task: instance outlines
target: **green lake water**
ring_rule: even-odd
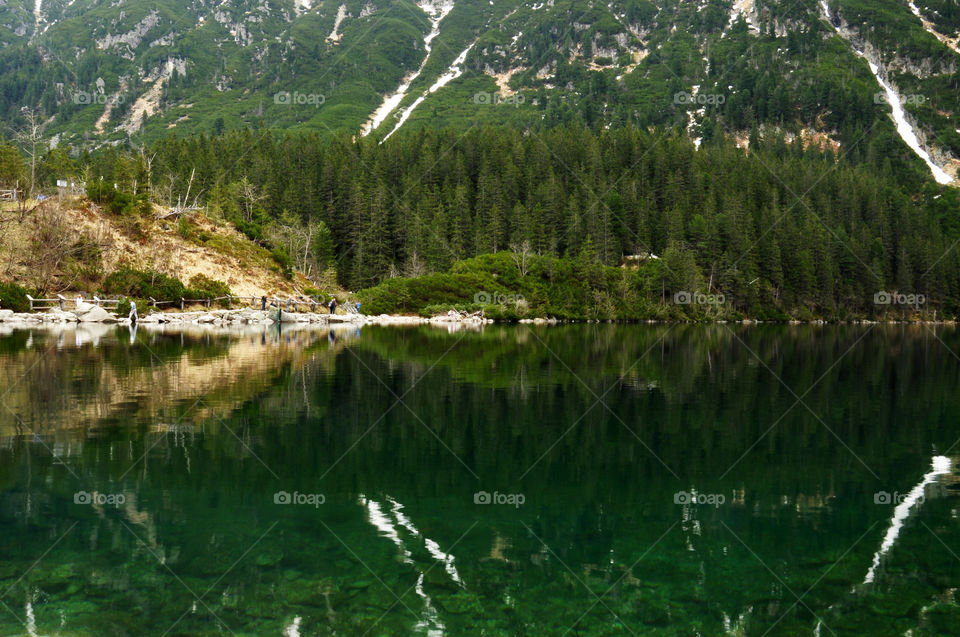
[[[960,332],[927,326],[693,326],[592,324],[554,327],[488,326],[474,332],[433,327],[238,331],[7,331],[0,335],[0,635],[704,635],[960,635]]]

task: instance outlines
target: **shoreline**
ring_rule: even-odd
[[[867,319],[833,320],[816,319],[807,321],[795,320],[782,321],[749,319],[688,321],[664,319],[560,319],[550,318],[496,319],[471,316],[438,315],[430,318],[410,315],[393,315],[335,314],[265,310],[241,309],[213,309],[161,312],[152,312],[138,318],[137,326],[180,326],[203,325],[215,327],[293,325],[325,327],[375,325],[398,325],[479,326],[493,324],[538,325],[608,324],[718,325],[723,324],[746,325],[912,325],[955,326],[958,322],[952,319],[942,320],[896,319],[881,320]],[[120,317],[94,305],[94,311],[63,311],[56,308],[38,312],[19,313],[0,308],[0,325],[19,327],[90,325],[129,326],[132,322],[126,317]]]

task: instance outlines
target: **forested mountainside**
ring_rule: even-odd
[[[651,132],[630,127],[594,133],[584,127],[557,127],[543,133],[485,127],[411,131],[380,143],[368,138],[293,135],[277,140],[268,132],[240,131],[213,138],[170,139],[154,146],[150,168],[155,182],[189,183],[206,197],[209,214],[234,221],[247,235],[266,241],[265,228],[278,221],[295,230],[287,248],[300,269],[334,267],[348,290],[368,287],[395,276],[442,272],[463,259],[510,249],[620,267],[626,257],[637,256],[628,266],[653,267],[649,293],[657,298],[679,291],[717,289],[746,303],[744,310],[768,306],[831,316],[874,308],[874,293],[889,290],[925,294],[925,309],[955,312],[960,294],[960,253],[951,248],[960,236],[960,192],[933,183],[905,147],[892,154],[878,142],[858,144],[852,161],[838,160],[832,151],[776,139],[754,139],[750,154],[721,138],[695,146],[681,131]],[[112,150],[97,156],[88,170],[119,186],[91,191],[106,207],[117,204],[136,182],[149,181],[142,155]]]
[[[141,144],[169,135],[215,134],[242,126],[386,136],[399,127],[500,124],[539,129],[563,123],[593,127],[683,127],[694,140],[729,134],[745,146],[752,131],[770,129],[843,152],[865,137],[891,135],[891,99],[879,82],[887,83],[932,161],[954,176],[960,151],[957,32],[960,22],[957,0],[692,0],[585,0],[428,0],[330,1],[246,0],[187,2],[183,0],[10,0],[0,7],[0,117],[9,129],[23,125],[23,107],[39,115],[46,138],[77,148],[94,148],[108,141]]]
[[[876,314],[875,294],[891,291],[924,298],[922,312],[955,315],[960,297],[960,209],[955,180],[960,147],[957,31],[960,21],[956,0],[663,2],[487,1],[327,3],[100,3],[75,0],[70,3],[5,4],[0,9],[0,113],[9,141],[0,145],[0,188],[24,187],[36,193],[62,179],[83,183],[90,200],[117,215],[148,215],[151,203],[191,202],[213,219],[229,221],[272,253],[284,271],[332,272],[347,289],[371,288],[395,277],[447,272],[465,260],[502,251],[623,269],[651,304],[679,291],[722,291],[746,314],[835,317]],[[603,293],[616,298],[616,285],[604,283]],[[648,309],[613,312],[641,317]]]

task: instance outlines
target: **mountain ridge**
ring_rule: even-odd
[[[45,136],[55,144],[94,149],[107,143],[144,144],[168,135],[213,134],[243,126],[385,136],[402,127],[482,123],[537,128],[578,120],[590,126],[687,126],[692,139],[715,133],[733,135],[761,126],[781,128],[794,135],[807,128],[851,146],[858,133],[889,121],[890,107],[877,97],[884,91],[857,60],[858,46],[904,102],[904,114],[926,151],[955,178],[960,148],[960,127],[954,114],[960,98],[956,77],[956,0],[863,2],[859,0],[782,2],[775,0],[664,0],[657,5],[646,0],[591,1],[449,0],[314,3],[309,0],[233,0],[222,2],[69,0],[37,3],[21,0],[0,7],[0,32],[8,37],[0,52],[0,116],[13,130],[24,106],[43,114]],[[694,97],[691,103],[676,102],[682,91]],[[698,96],[713,96],[713,103],[698,103]]]

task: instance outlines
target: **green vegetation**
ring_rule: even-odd
[[[531,317],[552,317],[564,319],[621,319],[666,318],[678,315],[662,303],[658,306],[649,299],[661,292],[661,281],[666,280],[666,270],[655,260],[639,271],[603,266],[585,252],[582,259],[562,259],[547,256],[521,255],[502,252],[457,262],[448,273],[426,275],[421,277],[391,279],[361,293],[365,313],[417,313],[428,316],[454,309],[461,311],[483,311],[488,318],[513,319]]]
[[[110,274],[105,278],[102,287],[104,293],[144,299],[152,297],[158,301],[180,301],[184,296],[187,290],[183,283],[178,279],[152,270],[138,270],[124,265]]]
[[[609,3],[557,0],[537,9],[519,0],[457,3],[444,19],[426,60],[423,39],[430,26],[426,14],[409,0],[374,5],[358,0],[347,0],[337,43],[327,42],[340,3],[328,3],[306,12],[244,0],[211,14],[208,8],[178,0],[163,0],[148,6],[137,2],[118,16],[113,7],[80,0],[66,7],[44,7],[52,26],[41,34],[12,34],[31,14],[5,20],[11,36],[0,57],[0,136],[10,136],[24,128],[24,104],[40,115],[46,137],[56,134],[61,148],[103,149],[103,140],[147,146],[174,132],[177,136],[217,135],[237,129],[355,134],[384,99],[413,70],[426,63],[400,106],[412,105],[471,44],[461,77],[428,96],[405,124],[407,128],[486,125],[542,130],[559,125],[587,126],[596,131],[632,125],[639,128],[685,126],[689,114],[704,106],[690,132],[707,139],[771,125],[791,134],[813,127],[851,149],[865,136],[888,134],[887,107],[872,100],[879,89],[866,66],[822,18],[817,0],[765,2],[759,7],[759,32],[740,19],[729,25],[730,0],[680,1],[619,0]],[[953,53],[924,30],[904,1],[831,0],[831,11],[873,46],[892,76],[903,71],[903,60],[913,69],[896,81],[902,92],[923,94],[927,101],[913,113],[938,145],[960,155],[960,137],[948,121],[958,97]],[[144,74],[159,73],[169,62],[174,67],[162,90],[159,112],[141,122],[128,122],[133,105],[152,85]],[[956,0],[921,0],[919,10],[949,36],[960,22]],[[96,40],[131,32],[146,19],[157,21],[137,46],[97,44]],[[711,104],[679,103],[674,96],[695,86],[702,95],[723,96]],[[493,100],[499,89],[491,73],[509,73],[513,100]],[[41,170],[41,184],[61,175],[54,164]],[[91,131],[109,106],[109,120],[102,134]],[[396,112],[374,134],[384,135],[395,123]],[[51,50],[59,63],[48,64]]]
[[[335,266],[341,286],[354,290],[372,287],[392,277],[447,273],[458,261],[528,245],[530,254],[572,260],[591,258],[601,266],[618,268],[628,255],[660,255],[678,290],[721,293],[733,301],[734,310],[754,317],[783,318],[844,317],[874,313],[873,294],[884,290],[925,295],[924,310],[953,317],[960,298],[960,260],[950,247],[960,236],[958,191],[937,186],[892,132],[861,141],[838,159],[831,150],[787,142],[782,135],[754,133],[749,156],[722,137],[705,140],[698,152],[683,134],[627,128],[596,133],[582,127],[559,127],[537,134],[498,128],[403,131],[384,143],[338,137],[325,143],[309,133],[280,139],[243,130],[214,138],[168,139],[156,145],[155,167],[207,193],[210,210],[236,222],[269,248],[282,267],[321,260]],[[575,307],[604,307],[589,299],[562,301],[548,311],[568,317]],[[625,316],[649,316],[652,310],[642,305],[612,313]],[[433,303],[467,302],[458,283],[455,297],[436,298]],[[658,305],[663,292],[659,283],[644,299]],[[420,312],[427,298],[409,307]],[[120,152],[117,163],[130,159]]]
[[[127,235],[146,243],[144,217],[152,202],[198,197],[212,219],[230,221],[259,247],[232,255],[229,237],[210,232],[185,215],[175,223],[181,238],[229,252],[241,266],[254,261],[290,278],[300,270],[320,289],[333,281],[350,290],[394,288],[400,303],[371,292],[376,304],[425,313],[441,303],[471,308],[470,286],[496,287],[503,252],[530,254],[551,279],[516,282],[528,305],[489,310],[507,315],[702,317],[696,308],[665,306],[671,290],[724,295],[731,303],[709,315],[779,318],[845,317],[920,311],[953,317],[960,307],[960,257],[950,248],[960,237],[957,191],[932,185],[927,167],[899,139],[873,74],[852,48],[869,42],[924,134],[937,148],[960,155],[960,135],[953,120],[959,89],[954,57],[899,0],[830,0],[830,12],[853,32],[850,44],[823,19],[817,0],[762,3],[752,21],[732,20],[729,0],[600,3],[560,0],[538,7],[512,0],[454,4],[426,56],[427,15],[409,0],[377,5],[348,0],[336,43],[328,40],[337,6],[323,5],[289,16],[273,5],[225,7],[213,18],[176,0],[122,12],[80,1],[75,8],[49,8],[57,23],[34,39],[17,37],[0,52],[0,117],[21,135],[25,118],[38,115],[60,144],[30,167],[16,147],[0,141],[0,185],[23,184],[34,167],[39,187],[62,177],[84,179],[90,199],[117,216]],[[368,138],[355,136],[361,124],[406,75],[426,62],[400,106],[418,100],[469,46],[461,77],[426,97],[398,134],[380,144],[396,113]],[[159,21],[139,45],[93,45],[44,74],[40,45],[58,50],[83,40],[86,17],[102,18],[93,39],[130,32],[146,19]],[[173,72],[161,91],[160,110],[134,135],[117,129],[149,82],[142,74],[169,61]],[[958,14],[955,0],[932,0],[919,8],[948,33]],[[923,307],[874,307],[873,295],[884,290],[924,296]],[[117,93],[105,134],[89,134],[106,104],[68,98],[78,90],[101,101]],[[140,299],[150,285],[119,276],[111,282]],[[93,280],[98,259],[92,254],[73,272],[79,280]],[[167,40],[169,22],[182,26]],[[588,285],[584,272],[600,267]]]
[[[227,296],[231,294],[229,286],[224,282],[210,278],[203,274],[196,274],[189,280],[189,287],[186,291],[188,298],[199,299],[212,299]]]
[[[159,302],[179,302],[182,298],[191,299],[211,299],[230,295],[230,289],[226,283],[198,274],[191,278],[189,288],[178,279],[153,270],[138,270],[124,265],[107,276],[103,283],[102,289],[104,293],[118,295],[144,301],[142,306],[139,302],[137,307],[146,307],[146,299],[152,298]]]
[[[25,288],[13,283],[0,283],[0,309],[9,309],[15,312],[29,312],[31,307],[27,298],[28,290]]]

